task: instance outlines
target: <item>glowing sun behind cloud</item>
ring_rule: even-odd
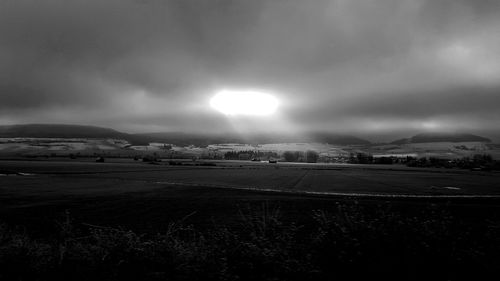
[[[210,99],[210,106],[214,109],[226,115],[234,116],[238,115],[247,116],[266,116],[271,115],[276,112],[279,104],[278,99],[272,95],[263,92],[251,90],[222,90],[217,92],[215,96]]]

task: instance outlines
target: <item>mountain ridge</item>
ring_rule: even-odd
[[[94,126],[84,125],[58,124],[18,124],[16,125],[4,125],[0,126],[0,137],[27,137],[50,138],[106,138],[121,137],[129,135],[110,128]]]
[[[400,145],[404,144],[419,143],[442,142],[491,142],[491,140],[487,138],[467,133],[445,133],[441,132],[437,133],[436,132],[432,133],[420,133],[408,138],[399,139],[390,143],[393,144]]]
[[[252,135],[220,134],[215,133],[211,134],[176,132],[129,133],[122,132],[111,128],[87,125],[59,124],[35,124],[0,125],[0,137],[6,138],[23,137],[46,138],[85,138],[94,139],[109,138],[124,139],[134,145],[146,145],[152,142],[162,142],[185,146],[189,145],[204,146],[211,144],[224,143],[300,143],[313,142],[343,145],[369,145],[373,143],[365,139],[350,135],[330,133],[311,133],[305,136],[289,134],[259,134],[257,133]],[[390,144],[401,145],[415,143],[438,142],[492,142],[489,138],[467,133],[456,133],[434,132],[432,133],[420,133],[408,138],[403,138],[390,142]]]
[[[290,143],[311,142],[318,142],[343,145],[370,145],[369,141],[354,136],[348,135],[328,133],[313,133],[308,136],[269,134],[238,135],[236,134],[208,134],[176,132],[164,132],[132,134],[122,132],[109,128],[85,125],[55,124],[19,124],[15,125],[0,125],[0,137],[6,138],[21,137],[48,138],[88,138],[92,139],[103,138],[114,138],[127,140],[134,145],[146,145],[151,142],[162,142],[185,146],[189,145],[204,146],[209,144],[224,143],[275,143],[286,142]]]

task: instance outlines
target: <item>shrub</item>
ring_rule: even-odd
[[[258,207],[239,207],[240,222],[235,225],[217,225],[205,231],[199,231],[194,226],[185,224],[183,220],[171,224],[164,233],[140,235],[130,230],[74,223],[68,213],[59,225],[60,232],[58,237],[44,241],[35,240],[20,230],[0,225],[0,280],[281,280],[319,280],[369,278],[383,276],[387,279],[451,279],[458,279],[486,274],[498,274],[500,243],[500,221],[488,221],[472,224],[456,218],[440,206],[430,204],[417,214],[404,214],[394,211],[392,205],[388,203],[369,209],[355,202],[351,204],[337,204],[336,211],[330,212],[319,209],[312,212],[310,224],[306,227],[285,220],[280,208],[272,207],[265,203]]]

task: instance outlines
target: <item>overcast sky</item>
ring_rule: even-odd
[[[106,126],[129,132],[172,131],[195,132],[245,130],[323,131],[383,136],[435,130],[497,133],[500,125],[500,0],[327,0],[309,1],[279,0],[178,0],[174,1],[126,0],[0,0],[0,124],[31,123],[64,123]],[[271,117],[228,117],[208,107],[210,98],[220,89],[255,89],[275,95],[281,101],[277,113]]]

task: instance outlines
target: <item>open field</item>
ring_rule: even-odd
[[[0,194],[0,219],[29,225],[38,222],[53,223],[54,218],[68,209],[77,217],[90,223],[119,225],[150,230],[158,228],[172,220],[179,219],[193,212],[192,221],[207,223],[207,220],[221,218],[226,221],[231,219],[224,215],[230,210],[235,210],[242,205],[266,201],[277,202],[293,214],[299,214],[303,212],[330,206],[337,200],[379,202],[402,200],[402,205],[410,205],[430,201],[472,202],[482,208],[491,205],[498,209],[494,202],[500,201],[500,174],[492,172],[478,172],[444,169],[413,169],[402,166],[366,165],[341,165],[275,164],[233,161],[215,162],[216,166],[187,166],[196,164],[190,161],[181,166],[171,166],[163,162],[159,165],[120,160],[114,163],[100,163],[76,161],[8,161],[0,161]],[[24,175],[14,175],[15,171]],[[485,202],[475,203],[478,199]]]
[[[178,184],[211,186],[216,187],[270,189],[291,192],[311,192],[363,194],[410,195],[500,195],[500,173],[447,169],[432,169],[410,168],[399,165],[300,164],[288,163],[280,163],[274,164],[244,161],[218,161],[202,162],[186,161],[179,165],[171,166],[166,161],[155,165],[118,159],[111,163],[98,163],[79,161],[0,161],[0,174],[4,171],[28,173],[30,177],[3,177],[5,185],[29,182],[35,186],[53,185],[57,180],[93,181],[97,183],[112,180],[134,185],[140,190]]]
[[[0,277],[11,280],[237,280],[321,280],[383,277],[387,280],[455,280],[476,278],[498,273],[500,241],[500,173],[444,169],[415,169],[402,166],[362,165],[276,164],[233,161],[210,162],[213,166],[200,166],[209,163],[186,161],[183,165],[151,164],[120,159],[115,162],[98,163],[79,159],[74,161],[0,161],[0,269]]]

